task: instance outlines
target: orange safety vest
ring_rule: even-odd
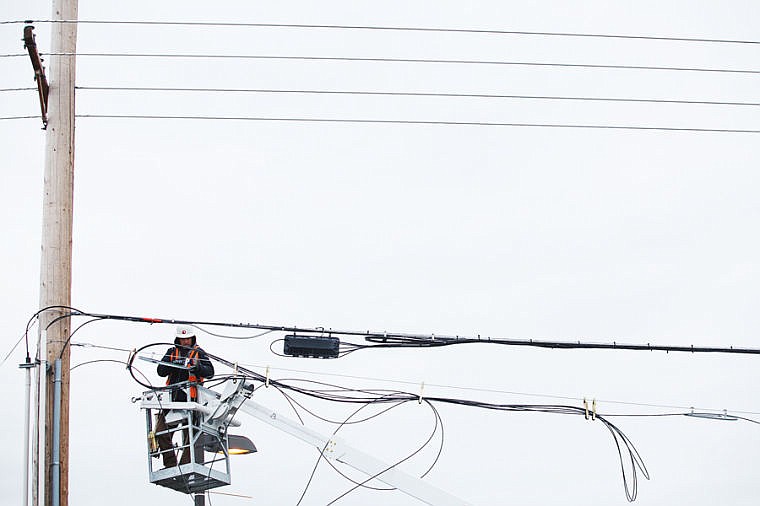
[[[199,376],[195,376],[192,371],[188,371],[188,380],[190,383],[190,401],[197,401],[197,389],[195,384],[203,384],[203,378]],[[199,359],[199,354],[197,350],[198,346],[196,345],[191,349],[186,358],[186,362],[189,366],[193,360]],[[179,352],[177,347],[175,347],[170,356],[170,361],[173,362],[179,358]],[[170,378],[167,376],[167,387],[170,383]]]

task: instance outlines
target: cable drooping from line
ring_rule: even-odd
[[[313,467],[309,477],[296,505],[297,506],[301,504],[310,486],[319,464],[323,458],[328,462],[330,461],[324,456],[329,440],[320,451],[320,453]],[[334,437],[340,429],[350,422],[351,418],[355,416],[362,410],[368,407],[373,402],[369,402],[360,406],[345,418],[343,422],[338,422],[338,426],[333,433]],[[392,405],[381,413],[386,412],[404,403],[400,401],[397,403]],[[343,476],[351,481],[353,481],[338,470],[333,465],[333,468]],[[277,389],[280,390],[288,399],[288,395],[284,393],[278,385]],[[354,482],[358,486],[363,486],[365,483],[358,484]],[[390,489],[382,489],[376,488],[376,490],[392,490]],[[362,423],[360,421],[354,423]]]
[[[240,336],[226,335],[212,332],[198,325],[190,325],[193,327],[211,336],[223,338],[227,339],[246,340],[258,338],[273,332],[273,330],[268,330],[248,336]]]
[[[327,503],[327,506],[329,506],[335,503],[350,493],[366,484],[372,480],[377,478],[388,471],[396,467],[412,458],[424,449],[433,439],[439,428],[439,424],[442,425],[442,421],[439,413],[432,403],[426,400],[426,404],[433,410],[435,426],[434,424],[433,430],[428,438],[420,447],[410,454],[386,467],[378,472],[370,476],[361,482],[356,484],[351,488]]]

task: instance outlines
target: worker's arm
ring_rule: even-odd
[[[157,374],[162,377],[169,376],[174,369],[166,364],[171,361],[171,353],[174,348],[169,348],[166,352],[160,363],[157,367]]]
[[[198,359],[196,364],[194,365],[193,370],[197,376],[205,379],[209,379],[213,377],[215,372],[214,369],[213,364],[206,354],[203,350],[199,348],[198,351]]]

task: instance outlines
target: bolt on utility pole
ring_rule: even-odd
[[[71,275],[74,165],[75,82],[78,0],[52,0],[51,51],[49,58],[49,74],[48,117],[44,176],[43,219],[40,278],[40,309],[52,306],[71,306]],[[69,384],[69,348],[66,344],[71,331],[69,318],[55,319],[70,311],[63,307],[40,314],[39,326],[41,331],[47,330],[47,351],[45,359],[48,364],[54,364],[56,359],[61,358],[60,395],[60,444],[57,451],[53,451],[53,399],[55,388],[55,378],[51,367],[40,375],[46,386],[46,399],[40,399],[46,403],[44,426],[45,438],[44,469],[45,491],[44,506],[68,506]],[[55,454],[58,458],[56,463],[52,460]],[[53,483],[59,484],[54,491]]]

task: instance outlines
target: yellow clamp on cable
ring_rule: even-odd
[[[269,387],[270,381],[270,366],[267,366],[266,369],[265,376],[266,374],[265,387],[267,388]]]
[[[583,400],[584,411],[584,415],[586,420],[595,420],[597,416],[596,407],[596,401],[594,398],[591,403],[591,409],[589,409],[589,403],[585,397]]]
[[[421,382],[420,391],[418,400],[418,404],[421,404],[423,400],[423,394],[425,383],[423,382],[425,381]]]

